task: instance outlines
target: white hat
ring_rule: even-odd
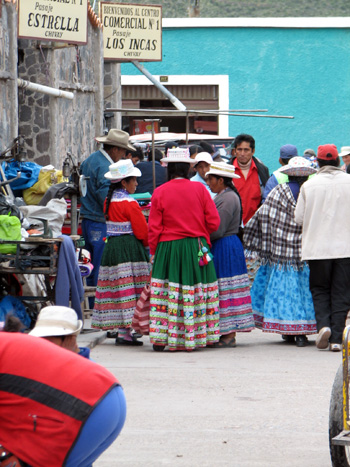
[[[205,162],[209,164],[211,164],[213,163],[213,159],[211,155],[209,153],[205,152],[202,152],[197,154],[194,160],[196,165],[200,162]]]
[[[289,160],[288,164],[279,169],[279,172],[292,176],[308,176],[317,172],[316,168],[313,168],[310,160],[300,156],[296,156]]]
[[[233,165],[225,163],[226,162],[212,162],[210,168],[210,169],[206,174],[206,176],[213,175],[215,175],[226,178],[235,178],[237,179],[241,177],[235,173],[235,168]]]
[[[119,147],[124,149],[128,149],[131,151],[136,151],[136,149],[130,144],[129,143],[129,133],[126,132],[122,130],[114,129],[110,129],[107,135],[98,137],[95,138],[96,141],[100,143],[107,144],[113,146]]]
[[[108,179],[115,181],[119,181],[128,177],[133,177],[131,176],[139,177],[142,175],[141,171],[133,165],[131,159],[122,159],[117,162],[109,166],[109,171],[103,176]]]
[[[195,164],[196,163],[195,159],[191,159],[190,157],[190,153],[188,148],[171,148],[173,149],[168,149],[166,157],[161,159],[161,162],[171,163],[174,162],[182,162],[186,163]]]
[[[341,157],[345,156],[350,155],[350,146],[343,146],[345,147],[341,147],[341,152],[339,154],[340,158]]]
[[[44,337],[70,335],[78,335],[83,325],[82,321],[77,319],[76,311],[71,308],[63,306],[47,306],[42,309],[39,314],[34,328],[29,334],[33,336]]]

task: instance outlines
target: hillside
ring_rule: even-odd
[[[261,0],[251,1],[241,0],[199,0],[199,17],[269,17],[307,17],[350,16],[350,2],[346,0]],[[189,7],[196,2],[192,0],[147,0],[143,2],[139,0],[119,0],[117,3],[152,4],[163,5],[163,18],[189,17]],[[91,4],[95,4],[95,9],[98,13],[98,0],[90,0]]]

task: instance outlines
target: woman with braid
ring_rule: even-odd
[[[240,178],[235,172],[234,166],[225,163],[213,162],[207,174],[209,186],[212,192],[216,194],[214,201],[220,217],[220,225],[217,231],[210,234],[210,239],[212,243],[212,253],[214,257],[214,265],[218,279],[219,291],[220,325],[220,340],[216,347],[236,347],[236,332],[248,332],[254,329],[254,325],[248,276],[243,247],[238,235],[242,221],[242,209],[240,195],[231,180]]]
[[[92,323],[92,327],[103,330],[119,330],[115,345],[143,345],[131,333],[131,324],[138,298],[149,279],[149,256],[145,249],[148,244],[148,230],[146,221],[136,200],[129,195],[134,193],[137,186],[137,177],[141,176],[140,170],[132,164],[131,159],[119,161],[109,166],[109,171],[104,176],[112,182],[105,202],[104,212],[106,217],[107,237],[99,272]]]

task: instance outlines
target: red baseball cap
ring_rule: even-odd
[[[338,157],[338,152],[337,147],[333,144],[325,144],[327,145],[322,145],[318,147],[317,154],[317,158],[323,160],[336,160]]]

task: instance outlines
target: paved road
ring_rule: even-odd
[[[182,352],[154,352],[147,337],[143,337],[144,347],[115,347],[113,340],[108,339],[93,349],[91,355],[95,361],[105,366],[119,378],[125,390],[128,406],[127,420],[121,435],[93,466],[98,467],[129,466],[170,466],[297,467],[327,467],[331,465],[328,444],[328,412],[331,389],[335,373],[341,362],[341,354],[316,350],[314,338],[310,338],[311,345],[305,348],[297,348],[281,340],[280,336],[256,331],[238,336],[238,346],[233,349],[207,349],[190,353]]]

